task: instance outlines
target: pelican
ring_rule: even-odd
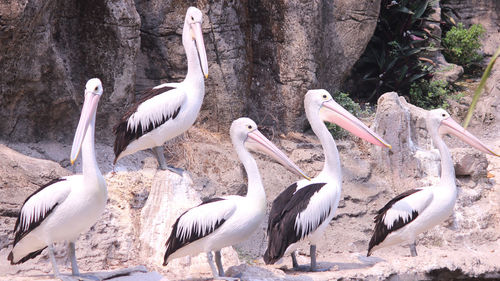
[[[450,152],[440,135],[452,134],[482,152],[500,157],[478,139],[454,121],[444,109],[434,109],[427,113],[426,122],[428,131],[434,145],[439,151],[441,158],[441,177],[437,185],[409,190],[395,197],[379,210],[374,220],[376,225],[369,244],[367,256],[371,255],[377,249],[407,242],[410,242],[410,256],[417,256],[415,241],[417,235],[441,223],[451,215],[456,201],[457,192],[454,167]]]
[[[323,121],[326,121],[337,124],[345,129],[375,145],[391,148],[385,141],[332,99],[331,95],[325,90],[309,90],[305,96],[304,105],[306,114],[312,129],[319,139],[324,150],[325,162],[322,171],[310,181],[301,180],[291,185],[286,189],[273,201],[268,223],[268,246],[264,255],[265,264],[272,264],[279,260],[287,253],[291,253],[293,268],[297,270],[323,271],[328,269],[321,269],[317,267],[316,258],[316,244],[322,239],[322,235],[335,213],[340,199],[342,180],[339,154],[334,140]],[[310,249],[311,262],[310,266],[299,266],[294,252],[296,243],[306,238],[311,242]]]
[[[64,241],[69,241],[68,251],[71,262],[73,276],[80,276],[75,255],[75,242],[81,233],[88,230],[97,220],[104,210],[107,200],[107,190],[105,181],[100,171],[95,157],[94,140],[95,119],[97,106],[103,91],[101,80],[94,78],[87,82],[85,90],[85,100],[81,115],[72,146],[70,162],[73,164],[77,158],[81,147],[82,152],[83,174],[64,177],[54,180],[43,186],[30,195],[24,202],[14,228],[15,235],[13,248],[7,258],[13,264],[19,264],[35,257],[48,247],[49,256],[53,266],[54,276],[61,278],[54,255],[53,242]]]
[[[208,77],[208,66],[202,32],[202,13],[198,8],[190,7],[187,11],[183,29],[182,40],[188,63],[188,71],[184,81],[177,83],[166,83],[147,90],[142,94],[142,98],[128,110],[114,129],[115,136],[114,151],[115,155],[114,164],[123,157],[151,147],[158,160],[161,169],[167,169],[182,175],[182,169],[172,167],[167,165],[161,146],[167,141],[181,134],[189,129],[196,120],[202,104],[205,92],[204,79]]]
[[[258,227],[263,221],[266,210],[266,197],[261,178],[255,161],[248,150],[260,151],[272,157],[292,172],[309,179],[292,161],[263,135],[259,131],[255,122],[248,118],[239,118],[232,123],[230,130],[231,139],[236,152],[246,171],[248,179],[248,191],[245,197],[235,195],[209,199],[199,205],[184,212],[175,222],[166,244],[167,249],[164,258],[164,266],[173,259],[188,255],[192,256],[206,251],[209,264],[215,278],[222,278],[224,274],[220,253],[220,249],[246,240]],[[215,257],[218,273],[215,267],[211,251],[215,251]]]

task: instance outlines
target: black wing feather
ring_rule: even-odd
[[[25,229],[18,226],[22,225],[26,225],[25,217],[21,216],[22,212],[20,211],[14,227],[15,235],[13,247],[23,238],[42,223],[46,217],[48,217],[57,206],[57,203],[49,209],[42,213],[37,216],[31,216],[31,220],[27,223],[28,227]],[[27,255],[17,262],[15,263],[13,261],[14,258],[12,252],[9,254],[8,259],[12,264],[16,264],[22,263],[37,256],[46,248],[45,247]],[[53,180],[42,186],[30,195],[23,203],[22,209],[27,201],[35,195],[49,186],[62,181],[67,180],[63,178],[59,178]],[[37,217],[37,219],[34,218]]]
[[[416,210],[413,210],[410,218],[405,219],[400,217],[397,221],[395,221],[390,229],[387,226],[384,222],[384,218],[388,210],[396,203],[400,200],[404,198],[422,190],[423,189],[413,189],[404,192],[400,194],[392,199],[382,208],[378,212],[374,219],[375,225],[374,231],[370,241],[367,256],[370,256],[372,248],[384,241],[387,236],[390,233],[399,229],[408,224],[417,218],[419,214]]]
[[[302,231],[295,227],[296,218],[300,213],[306,209],[309,204],[311,197],[321,189],[327,183],[314,183],[302,188],[295,192],[297,185],[296,183],[289,187],[276,198],[273,203],[268,224],[268,246],[264,255],[264,261],[268,264],[273,264],[283,256],[288,246],[300,240]],[[331,209],[330,208],[327,213],[321,214],[319,226],[329,216]],[[316,230],[310,226],[305,232],[306,235]]]
[[[167,249],[164,258],[164,266],[168,264],[167,260],[170,255],[179,249],[185,246],[210,234],[220,227],[225,221],[225,219],[220,219],[222,220],[217,221],[213,228],[210,229],[203,234],[199,233],[196,231],[191,232],[190,236],[181,239],[177,236],[178,224],[183,215],[187,213],[191,208],[180,215],[174,224],[170,235],[166,243]],[[206,200],[205,200],[199,205],[194,208],[198,207],[202,205],[223,200],[227,200],[222,198],[211,198]]]
[[[125,150],[128,145],[133,141],[139,138],[143,135],[147,133],[160,126],[166,122],[171,119],[175,119],[180,111],[180,106],[175,110],[172,115],[164,115],[162,120],[159,122],[153,122],[147,125],[146,129],[144,131],[140,123],[135,130],[130,130],[128,127],[128,121],[131,116],[135,113],[140,105],[144,102],[158,95],[166,92],[176,88],[172,87],[165,86],[160,88],[152,88],[145,90],[142,94],[140,99],[132,105],[128,111],[123,115],[118,124],[114,127],[113,131],[116,136],[114,144],[114,149],[115,157],[114,164],[116,164],[117,159],[121,152]]]

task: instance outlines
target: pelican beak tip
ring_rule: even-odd
[[[392,149],[392,145],[388,144],[386,144],[386,147],[390,149]]]
[[[74,164],[76,160],[74,159],[71,159],[70,161],[72,166]]]
[[[205,74],[205,79],[208,79],[208,74]]]

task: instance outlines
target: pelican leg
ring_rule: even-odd
[[[166,160],[164,154],[163,147],[161,146],[155,146],[157,147],[153,147],[152,150],[154,153],[157,159],[159,164],[159,168],[162,170],[164,170],[168,169],[168,164],[167,166]]]
[[[214,263],[213,259],[213,255],[211,251],[209,251],[208,253],[207,251],[207,256],[208,262],[211,268],[214,280],[221,280],[232,281],[241,280],[238,278],[228,277],[220,276]],[[220,262],[220,256],[220,251],[216,251],[216,258],[217,265],[218,266],[219,266],[219,261],[221,267],[219,268],[222,269],[222,263]],[[219,255],[219,259],[217,256],[218,254]],[[222,274],[224,274],[223,272],[222,270]],[[217,259],[219,260],[218,262]]]
[[[51,245],[48,245],[49,258],[50,258],[52,264],[54,275],[54,277],[59,278],[61,277],[54,254],[53,244],[49,244]]]
[[[70,242],[68,246],[68,251],[71,262],[72,271],[72,275],[77,276],[79,276],[80,275],[77,263],[75,251],[75,244],[74,242]]]
[[[310,254],[311,262],[310,267],[311,265],[311,271],[315,271],[316,267],[317,269],[316,252],[316,245],[310,245]]]
[[[311,271],[318,272],[329,271],[331,267],[332,266],[328,266],[319,268],[317,264],[316,257],[316,245],[311,245],[310,247],[311,265]]]
[[[410,252],[412,257],[413,257],[417,256],[416,245],[416,243],[414,242],[408,246],[410,246]]]
[[[215,260],[217,267],[219,275],[220,276],[225,276],[224,271],[221,259],[221,252],[219,251],[215,251]]]
[[[293,251],[291,254],[292,260],[293,270],[304,272],[310,271],[311,267],[307,265],[299,265],[297,259],[296,255],[296,251]]]
[[[155,146],[157,147],[153,147],[152,149],[154,153],[155,154],[159,164],[159,168],[162,170],[168,170],[182,176],[182,175],[184,171],[183,169],[177,168],[167,165],[162,146]]]
[[[296,256],[295,252],[294,250],[291,254],[293,268],[296,269],[300,268],[299,267]]]
[[[214,279],[217,279],[219,276],[215,265],[213,261],[213,255],[211,251],[210,251],[208,252],[207,253],[207,259],[209,264],[212,271],[212,272]]]

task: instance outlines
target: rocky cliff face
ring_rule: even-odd
[[[465,0],[450,0],[446,1],[446,5],[452,8],[460,15],[460,19],[457,19],[457,22],[463,22],[467,25],[476,24],[481,24],[486,29],[486,33],[482,41],[483,46],[482,48],[485,54],[492,56],[500,44],[500,2],[495,0],[479,0],[475,1]]]
[[[106,139],[111,137],[110,129],[125,109],[126,105],[135,99],[135,92],[164,82],[182,80],[186,71],[185,57],[181,42],[181,33],[186,9],[190,6],[198,6],[204,13],[203,31],[207,50],[210,76],[206,82],[206,97],[199,121],[205,127],[224,132],[232,120],[243,115],[249,115],[264,125],[272,125],[284,130],[301,128],[304,120],[302,107],[304,94],[310,87],[336,88],[364,49],[374,29],[378,15],[380,0],[290,1],[247,0],[243,1],[131,1],[94,0],[90,1],[36,0],[4,1],[0,4],[0,116],[0,138],[27,141],[51,140],[66,141],[71,138],[69,131],[60,128],[73,128],[77,121],[76,115],[83,100],[83,88],[88,78],[99,77],[103,82],[105,91],[98,113],[100,137]]]

